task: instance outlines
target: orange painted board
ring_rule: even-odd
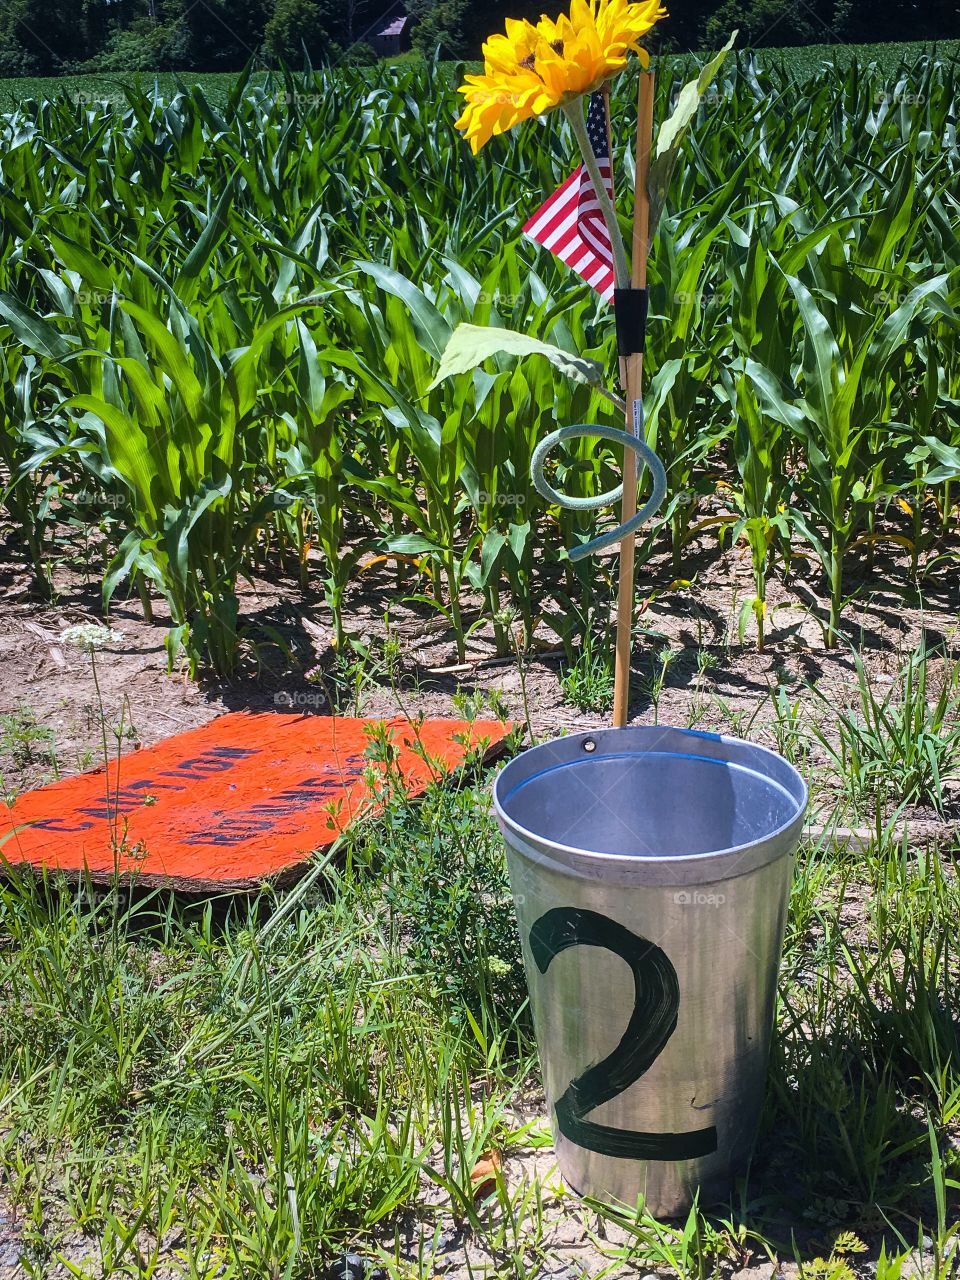
[[[415,724],[403,718],[386,721],[244,712],[224,715],[201,727],[110,762],[109,766],[68,778],[20,796],[6,809],[0,807],[0,863],[50,868],[103,881],[123,872],[147,886],[164,884],[188,890],[252,888],[268,879],[293,879],[304,870],[312,853],[330,845],[354,816],[377,812],[376,784],[371,790],[371,769],[382,778],[386,767],[370,760],[371,733],[383,724],[397,753],[396,762],[409,794],[421,793],[432,779],[456,768],[471,749],[494,750],[511,728],[497,721],[428,720]]]

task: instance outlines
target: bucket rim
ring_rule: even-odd
[[[499,770],[492,787],[494,809],[501,829],[562,862],[578,862],[615,868],[660,867],[692,868],[744,858],[765,847],[776,852],[781,841],[792,836],[803,820],[809,801],[809,789],[801,774],[785,757],[767,747],[743,738],[668,725],[629,725],[618,728],[604,728],[557,736],[528,748],[514,757]],[[600,751],[599,738],[625,734],[654,737],[672,734],[731,747],[776,762],[778,770],[786,770],[799,791],[799,796],[770,774],[737,761],[695,751],[657,750],[645,749],[641,754],[679,757],[752,773],[788,796],[795,806],[793,815],[776,827],[752,840],[736,845],[684,854],[647,854],[603,852],[562,843],[524,826],[508,812],[501,800],[503,781],[513,765],[533,753],[563,744],[568,748],[591,739],[597,740],[597,753],[588,759],[619,759],[642,752],[624,749]],[[524,785],[545,773],[587,762],[568,759],[518,780],[503,797],[503,801]]]

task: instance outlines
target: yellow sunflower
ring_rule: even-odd
[[[650,59],[638,42],[666,13],[659,0],[571,0],[570,13],[553,21],[545,16],[534,26],[527,21],[507,20],[505,33],[492,36],[483,46],[484,74],[467,76],[459,89],[467,103],[455,126],[464,132],[475,155],[491,137],[507,131],[521,121],[538,116],[596,89],[625,66],[628,51],[637,51],[645,67]]]

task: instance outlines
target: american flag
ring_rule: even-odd
[[[577,273],[609,303],[613,300],[615,282],[611,241],[593,185],[585,166],[580,166],[524,225],[523,231],[529,237],[546,248]],[[591,94],[586,123],[588,134],[604,184],[612,200],[613,191],[605,99],[602,91]]]

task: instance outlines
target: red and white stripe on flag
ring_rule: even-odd
[[[524,225],[523,231],[530,238],[547,249],[578,274],[610,304],[613,300],[615,282],[611,241],[593,184],[584,166],[580,166]],[[588,127],[604,186],[613,199],[611,162],[606,145],[606,124],[601,94],[594,94],[601,111],[597,113],[592,101],[588,121]]]

